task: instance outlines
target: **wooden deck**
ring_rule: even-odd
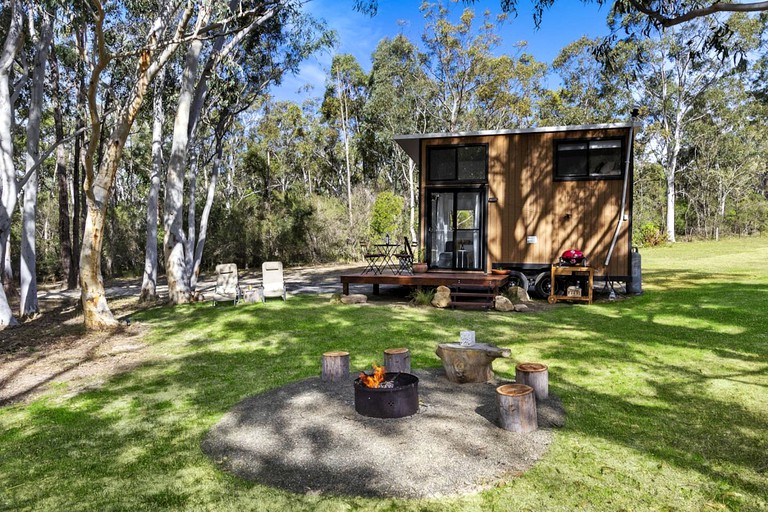
[[[508,275],[487,274],[480,272],[452,272],[432,272],[398,275],[388,273],[374,274],[370,273],[362,274],[348,274],[340,276],[344,295],[349,294],[349,284],[371,284],[373,288],[373,294],[379,294],[379,284],[386,284],[417,287],[422,286],[436,287],[441,285],[445,286],[468,285],[487,286],[493,288],[495,293],[508,282]]]

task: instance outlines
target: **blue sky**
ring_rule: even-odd
[[[366,71],[370,71],[371,55],[381,39],[402,33],[412,41],[420,46],[424,23],[419,0],[379,0],[378,14],[372,18],[353,10],[354,0],[310,0],[305,8],[316,17],[325,19],[329,27],[337,31],[338,45],[334,50],[313,56],[302,65],[298,75],[285,77],[282,85],[272,91],[276,99],[300,102],[306,98],[322,95],[325,85],[326,74],[335,53],[352,53]],[[591,37],[609,34],[605,21],[608,13],[608,5],[601,8],[594,4],[585,4],[576,0],[562,0],[545,14],[541,27],[537,30],[533,21],[530,1],[520,0],[517,18],[510,15],[500,31],[503,41],[496,53],[503,53],[505,48],[521,40],[529,42],[526,51],[540,61],[551,63],[562,47],[584,35]],[[479,0],[471,6],[479,15],[488,8],[493,15],[501,12],[499,0]],[[452,9],[458,13],[466,7],[463,3],[452,5]],[[308,92],[298,91],[309,84],[313,88]]]

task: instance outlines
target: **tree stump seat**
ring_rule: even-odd
[[[491,381],[494,377],[492,366],[493,361],[498,357],[508,358],[511,354],[511,350],[482,343],[464,346],[457,343],[440,343],[435,352],[441,359],[448,378],[451,382],[462,383],[479,383]]]
[[[321,363],[321,380],[327,382],[346,381],[350,374],[350,359],[349,352],[343,351],[331,351],[323,353]]]
[[[537,406],[533,388],[529,386],[521,384],[507,384],[498,387],[496,390],[497,402],[499,410],[499,418],[500,426],[506,430],[521,433],[525,433],[534,431],[538,429]]]
[[[533,388],[537,400],[548,399],[548,366],[538,363],[521,363],[516,366],[516,370],[515,383],[527,385]]]
[[[384,366],[388,372],[392,372],[411,373],[411,359],[409,350],[406,348],[390,348],[384,350]]]

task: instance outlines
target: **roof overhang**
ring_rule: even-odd
[[[470,132],[454,132],[398,135],[392,138],[409,156],[414,162],[419,163],[419,150],[421,141],[427,139],[474,137],[506,135],[536,133],[543,133],[577,131],[607,129],[625,129],[642,126],[640,122],[634,123],[616,123],[594,124],[558,126],[515,129],[474,131]]]

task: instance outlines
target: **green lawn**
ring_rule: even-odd
[[[74,398],[56,390],[32,403],[0,409],[0,509],[69,510],[154,510],[162,508],[224,510],[360,510],[768,510],[768,238],[685,244],[643,251],[644,296],[588,305],[559,306],[538,314],[481,313],[380,305],[332,306],[326,297],[305,296],[253,305],[212,307],[204,305],[146,311],[133,318],[153,326],[148,338],[155,360]],[[478,340],[512,348],[513,360],[497,360],[494,367],[503,378],[513,379],[515,361],[539,361],[550,365],[550,390],[561,397],[569,416],[546,456],[531,471],[480,494],[440,501],[407,501],[298,495],[240,480],[220,472],[200,451],[201,437],[233,405],[247,396],[319,373],[320,353],[332,349],[349,349],[354,369],[380,359],[382,350],[397,344],[410,347],[415,368],[440,366],[433,349],[438,341],[456,339],[460,329],[475,329]]]

